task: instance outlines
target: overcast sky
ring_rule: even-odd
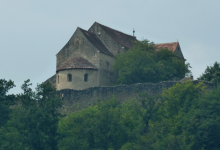
[[[218,45],[220,38],[220,1],[218,0],[134,0],[42,0],[0,0],[0,79],[4,78],[8,80],[10,79],[14,81],[17,86],[9,93],[21,93],[20,87],[25,80],[30,79],[35,89],[37,83],[41,83],[50,77],[55,74],[56,58],[55,56],[58,52],[67,42],[78,26],[87,30],[95,21],[112,28],[132,35],[133,27],[135,30],[135,36],[140,40],[147,39],[156,43],[176,42],[178,40],[184,56],[191,65],[194,78],[198,77],[203,73],[207,66],[213,65],[215,61],[220,61],[220,50]]]

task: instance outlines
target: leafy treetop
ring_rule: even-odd
[[[220,63],[216,62],[215,62],[213,66],[207,66],[207,67],[205,71],[198,79],[201,80],[210,81],[215,83],[219,83],[220,81]]]

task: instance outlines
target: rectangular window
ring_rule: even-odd
[[[70,82],[72,81],[72,76],[73,75],[69,74],[67,76],[67,81]]]
[[[88,74],[84,74],[84,82],[87,82],[88,80]]]

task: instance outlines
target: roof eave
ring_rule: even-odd
[[[60,71],[67,70],[78,69],[82,69],[95,70],[99,70],[96,68],[67,68],[65,69],[59,69],[55,72],[58,73]]]

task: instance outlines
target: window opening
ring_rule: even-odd
[[[72,81],[72,76],[73,75],[69,74],[67,76],[67,81],[70,82]]]
[[[59,83],[59,74],[58,76],[58,85]]]
[[[84,82],[87,82],[88,80],[88,74],[84,74]]]

